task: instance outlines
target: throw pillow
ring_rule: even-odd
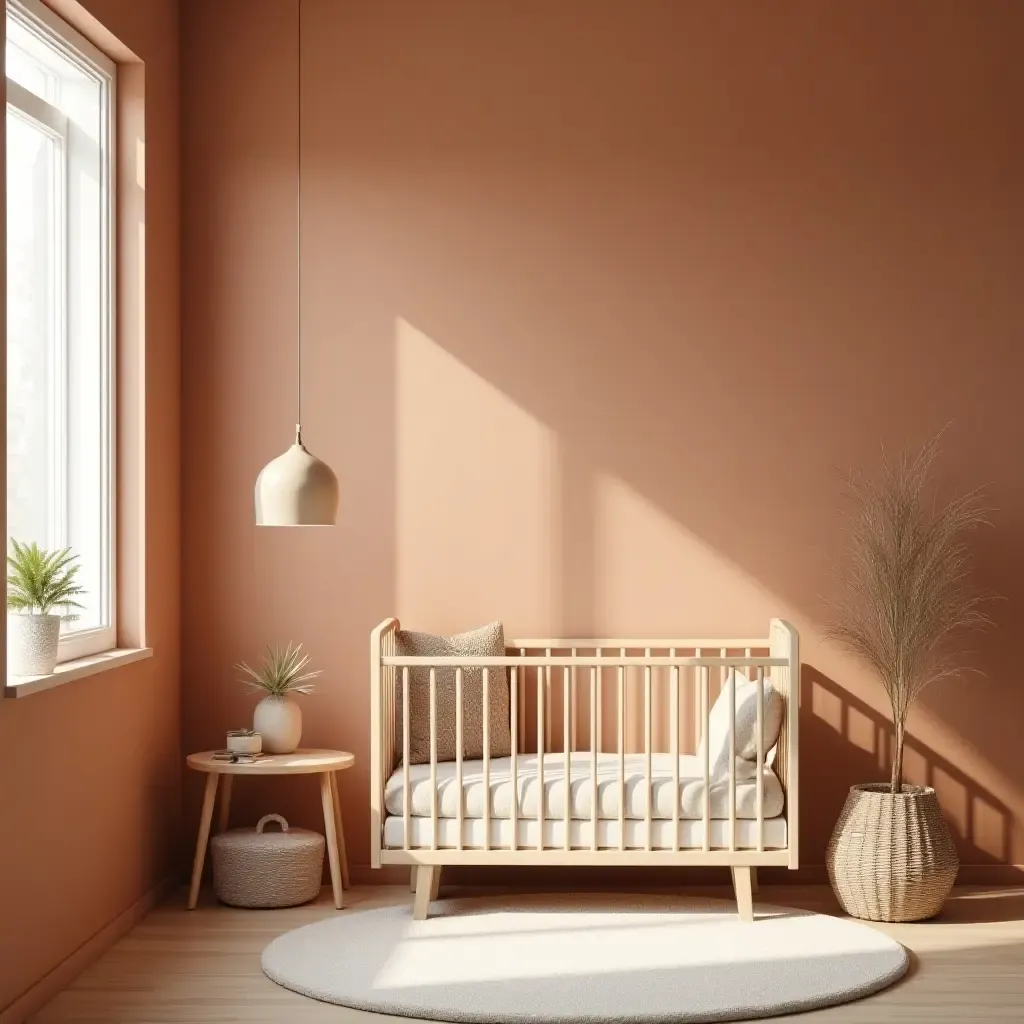
[[[475,630],[449,637],[404,630],[396,632],[396,654],[400,656],[438,657],[447,656],[505,656],[505,649],[502,622],[494,622]],[[414,667],[409,669],[410,738],[410,764],[430,763],[430,667]],[[455,761],[457,741],[456,716],[456,669],[446,666],[435,669],[437,762]],[[483,755],[483,670],[478,667],[466,667],[462,673],[462,690],[463,758],[480,759]],[[488,672],[488,705],[489,751],[491,757],[505,757],[511,754],[509,690],[505,668],[491,668]],[[402,671],[399,667],[396,674],[397,706],[396,724],[398,757],[400,761],[403,748],[403,694]]]
[[[749,679],[741,672],[730,670],[725,684],[711,710],[709,724],[710,752],[710,770],[713,778],[728,777],[729,765],[730,706],[732,689],[736,686],[736,778],[740,779],[753,777],[756,765],[757,747],[756,729],[757,723],[757,682]],[[781,695],[774,687],[768,676],[763,681],[763,747],[766,763],[770,763],[769,753],[777,743],[783,720],[784,702]],[[702,737],[698,750],[699,759],[703,762],[705,741]]]

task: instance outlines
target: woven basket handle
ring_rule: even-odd
[[[270,822],[275,821],[279,824],[282,832],[286,832],[290,829],[287,820],[280,814],[273,813],[263,816],[258,822],[256,828],[257,834],[262,834],[266,825]]]

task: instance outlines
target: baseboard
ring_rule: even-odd
[[[80,973],[94,962],[120,938],[133,928],[165,895],[171,883],[165,879],[148,891],[142,897],[104,926],[0,1012],[0,1024],[22,1024],[68,986]]]
[[[581,888],[667,886],[678,884],[690,886],[728,884],[728,874],[726,868],[615,868],[590,867],[572,869],[573,885]],[[559,889],[567,887],[566,868],[504,866],[500,867],[463,867],[446,869],[446,877],[465,885],[520,885]],[[957,878],[957,885],[1024,885],[1024,865],[1001,864],[977,865],[961,864]],[[759,885],[829,884],[825,864],[807,864],[794,871],[783,868],[763,868],[759,870]],[[410,868],[388,864],[376,870],[365,864],[352,864],[350,870],[353,882],[360,885],[409,884]],[[6,1023],[0,1016],[0,1024]]]
[[[366,885],[409,884],[411,869],[400,865],[385,865],[378,869],[373,869],[369,864],[350,864],[350,876],[354,885]],[[0,1024],[5,1024],[1,1020]]]
[[[964,885],[1019,885],[1024,883],[1024,865],[1004,864],[994,865],[960,865],[957,877],[957,884]]]

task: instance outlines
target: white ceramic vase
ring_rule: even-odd
[[[8,671],[15,676],[49,675],[54,671],[57,660],[61,617],[56,614],[41,614],[9,613],[8,618]]]
[[[257,704],[254,716],[254,730],[261,734],[263,751],[272,754],[284,754],[293,752],[298,746],[301,738],[302,722],[301,708],[295,700],[286,696],[282,697],[267,696]]]

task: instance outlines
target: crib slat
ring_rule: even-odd
[[[577,667],[574,663],[571,670],[571,747],[572,751],[576,750],[578,739],[578,724],[577,720],[578,716],[577,707],[578,700],[577,677]],[[577,655],[577,648],[572,648],[571,653],[574,660]]]
[[[679,851],[679,832],[681,796],[680,787],[680,725],[679,720],[681,675],[679,667],[675,666],[671,671],[672,676],[670,681],[671,747],[673,759],[673,837],[672,848],[675,853]],[[673,647],[671,653],[674,657],[676,652]]]
[[[565,832],[563,846],[566,851],[570,850],[571,796],[571,762],[570,717],[569,707],[570,701],[570,669],[566,665],[563,669],[563,764],[564,798],[563,819]]]
[[[618,732],[619,776],[619,850],[625,850],[625,804],[626,800],[625,777],[625,666],[620,666],[618,670]],[[620,656],[624,658],[627,650],[623,647],[620,651]]]
[[[397,705],[397,668],[391,667],[388,671],[389,688],[391,692],[392,708],[391,714],[388,719],[389,723],[394,721],[394,711]],[[389,773],[393,768],[395,757],[394,745],[395,745],[394,729],[389,727],[390,758],[388,768]],[[389,652],[393,653],[395,646],[395,635],[393,629],[387,636],[386,646]]]
[[[757,848],[759,852],[763,852],[764,848],[763,777],[764,750],[763,703],[764,673],[763,667],[758,667],[757,672],[756,730],[757,751],[756,756],[757,773],[756,782],[756,809],[758,828],[758,841]]]
[[[410,771],[409,761],[410,757],[410,720],[409,669],[404,667],[402,671],[403,685],[403,807],[404,849],[409,850],[411,846],[411,814]]]
[[[591,850],[598,850],[598,784],[597,773],[598,761],[596,735],[597,724],[597,707],[596,698],[597,692],[596,677],[597,669],[592,666],[590,674],[590,739],[591,761],[591,796],[592,808],[591,821],[592,827]]]
[[[644,740],[645,762],[645,850],[652,850],[652,803],[653,797],[652,786],[652,668],[646,667],[644,674]],[[646,649],[646,656],[650,657],[650,649]]]
[[[457,817],[457,849],[463,849],[463,824],[464,814],[463,805],[464,801],[463,776],[463,669],[458,667],[455,674],[456,696],[456,731],[457,735],[456,756]]]
[[[520,751],[525,750],[526,725],[527,673],[524,668],[523,684],[521,696],[523,704],[518,736],[518,745]],[[520,658],[526,657],[526,648],[520,648]]]
[[[537,813],[538,833],[536,848],[540,850],[544,850],[545,794],[544,765],[545,738],[545,674],[542,667],[538,667],[536,680],[537,686],[537,771],[539,788]]]
[[[397,685],[399,673],[397,668],[391,666],[389,675],[390,683],[395,695],[397,701]],[[393,655],[396,649],[396,642],[394,629],[388,633],[388,647],[389,653]],[[394,730],[389,727],[389,733],[391,733],[392,759],[389,765],[389,771],[393,768],[394,762],[394,749],[395,739],[393,734]]]
[[[701,674],[698,668],[694,667],[693,671],[694,693],[694,700],[696,715],[696,728],[697,734],[695,742],[699,744],[703,736],[704,722],[704,696],[703,689],[700,683],[700,678]],[[695,654],[697,658],[701,657],[701,648],[695,648]]]
[[[438,850],[437,754],[436,713],[436,669],[431,667],[429,677],[430,711],[430,771],[431,793],[431,812],[432,824],[431,849]]]
[[[511,669],[510,694],[510,738],[511,784],[512,788],[511,801],[512,831],[510,847],[513,851],[517,849],[518,819],[518,746],[519,726],[518,719],[519,715],[518,670],[514,665]]]
[[[392,723],[392,727],[387,729],[384,735],[383,768],[383,779],[387,779],[394,767],[394,724],[396,724],[395,713],[395,695],[393,681],[393,670],[386,668],[383,671],[383,683],[384,723]],[[381,653],[387,653],[390,634],[381,638]]]
[[[554,745],[551,732],[553,720],[552,709],[551,678],[551,666],[549,665],[544,667],[544,675],[545,679],[544,690],[546,730],[545,735],[545,744],[547,749],[552,750]],[[545,653],[547,658],[551,657],[552,649],[547,647]]]
[[[484,833],[484,850],[490,850],[491,795],[490,790],[490,747],[489,724],[489,669],[484,667],[482,678],[482,705],[483,711],[482,734],[483,758],[483,781],[484,803],[483,811]]]
[[[706,665],[700,669],[703,712],[703,718],[702,727],[704,740],[703,793],[703,824],[704,828],[703,849],[706,852],[710,850],[710,808],[711,796],[709,723],[710,717],[710,670]]]
[[[736,769],[735,765],[736,757],[736,704],[737,678],[735,670],[723,669],[726,687],[730,685],[730,671],[732,671],[729,703],[730,707],[729,752],[730,756],[729,773],[729,793],[730,851],[734,851],[736,847]],[[722,657],[726,657],[726,652],[723,648]]]
[[[396,669],[392,668],[385,670],[385,677],[388,682],[388,687],[390,694],[390,706],[387,721],[390,723],[395,721],[394,713],[397,706]],[[394,743],[395,745],[394,729],[389,726],[388,731],[388,762],[387,769],[389,773],[393,769],[395,759]],[[394,645],[394,630],[387,634],[384,644],[385,650],[390,653]]]
[[[596,712],[596,726],[597,744],[596,749],[599,754],[602,750],[602,739],[603,733],[602,710],[603,674],[603,668],[599,667],[597,671]],[[597,648],[595,653],[597,657],[602,657],[602,648]]]

